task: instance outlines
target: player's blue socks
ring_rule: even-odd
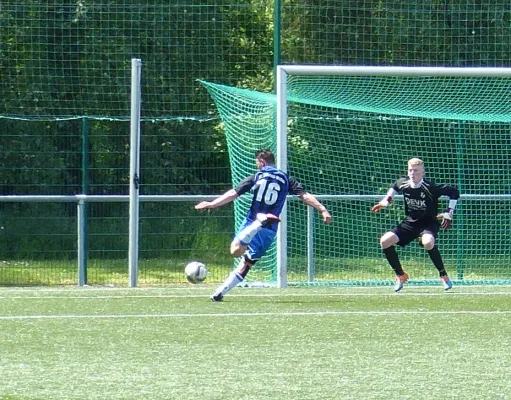
[[[214,295],[215,296],[221,295],[221,297],[222,297],[239,283],[243,281],[244,279],[239,273],[238,271],[234,270],[229,274],[229,275],[224,282],[217,290]]]

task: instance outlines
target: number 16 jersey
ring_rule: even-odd
[[[268,213],[279,216],[285,203],[288,194],[299,196],[305,193],[303,186],[294,178],[289,176],[284,172],[273,166],[266,166],[255,174],[244,179],[238,184],[235,190],[240,196],[252,190],[253,194],[252,202],[247,217],[247,221],[255,221],[257,213]],[[278,223],[272,223],[266,228],[276,231]]]

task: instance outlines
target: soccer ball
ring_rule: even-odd
[[[202,282],[206,279],[207,275],[207,270],[205,264],[201,262],[197,261],[192,261],[186,265],[185,270],[185,275],[187,279],[190,283],[196,284]]]

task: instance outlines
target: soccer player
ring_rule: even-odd
[[[299,196],[303,203],[313,207],[320,212],[325,223],[330,224],[333,220],[326,207],[317,200],[315,196],[307,192],[301,184],[294,178],[289,176],[284,172],[275,167],[275,157],[270,149],[261,149],[255,153],[255,161],[259,172],[244,179],[234,188],[229,190],[219,197],[212,201],[202,201],[194,207],[198,210],[211,209],[225,205],[247,192],[252,191],[253,195],[250,209],[240,230],[232,241],[230,248],[231,255],[235,257],[243,256],[237,268],[232,271],[211,297],[212,301],[221,301],[226,293],[232,289],[245,278],[251,268],[266,252],[275,239],[280,215],[288,193]]]
[[[393,229],[385,233],[380,240],[380,245],[389,263],[396,275],[394,291],[399,292],[410,277],[402,267],[394,245],[397,244],[404,247],[418,237],[421,244],[427,251],[433,263],[438,271],[445,290],[452,289],[452,283],[445,269],[443,261],[436,244],[436,238],[440,226],[446,229],[450,228],[455,208],[460,195],[458,189],[454,186],[443,184],[436,184],[424,178],[425,170],[423,161],[418,158],[413,158],[408,161],[408,178],[399,178],[389,190],[385,198],[372,207],[372,212],[376,213],[389,205],[395,195],[400,192],[404,195],[405,207],[405,219]],[[438,215],[438,200],[442,195],[449,196],[449,205],[446,211]]]

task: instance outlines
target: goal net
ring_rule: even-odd
[[[382,198],[395,180],[406,175],[407,159],[420,156],[425,162],[426,176],[435,182],[456,184],[462,193],[454,218],[453,230],[440,230],[437,242],[449,274],[457,284],[511,283],[511,243],[510,226],[511,186],[511,69],[493,68],[322,67],[283,66],[278,69],[277,96],[209,83],[205,83],[219,110],[228,140],[234,183],[254,171],[254,151],[262,147],[271,147],[278,152],[279,165],[301,181],[308,191],[318,196],[331,212],[335,223],[324,225],[318,213],[290,198],[278,243],[249,278],[280,285],[389,285],[394,276],[379,246],[379,236],[399,223],[404,216],[402,199],[398,196],[389,208],[377,214],[370,213],[371,206]],[[403,249],[398,249],[404,268],[411,276],[410,284],[439,284],[438,274],[427,254],[416,242]],[[250,198],[245,198],[236,207],[236,219],[239,224],[246,213]],[[440,209],[447,207],[447,199],[442,199]]]

